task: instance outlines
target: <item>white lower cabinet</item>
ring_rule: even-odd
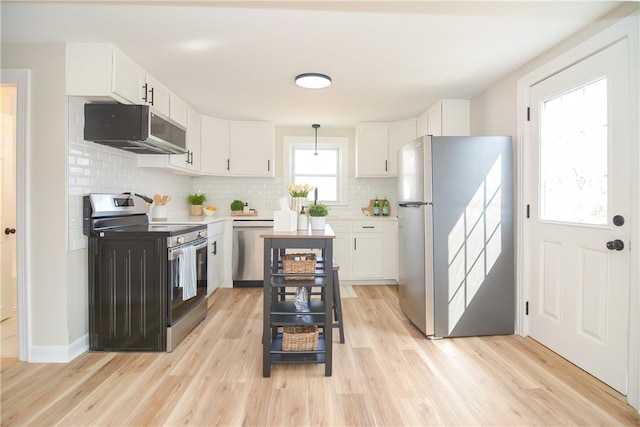
[[[208,264],[207,293],[209,295],[215,291],[222,284],[224,280],[224,222],[216,222],[208,225],[208,256],[207,260]]]
[[[384,237],[383,224],[372,223],[372,221],[357,221],[352,224],[352,237],[353,247],[351,263],[352,274],[352,278],[361,279],[384,279]]]
[[[330,221],[330,225],[334,231],[336,237],[333,244],[333,256],[339,266],[339,276],[344,280],[351,277],[351,266],[350,262],[351,254],[351,221]]]
[[[356,283],[368,284],[385,283],[392,281],[397,281],[397,223],[392,220],[373,219],[365,220],[335,220],[327,219],[336,235],[334,243],[334,257],[340,266],[339,275],[341,282],[346,280]]]

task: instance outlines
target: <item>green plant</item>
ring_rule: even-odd
[[[231,211],[242,211],[244,207],[245,203],[239,200],[235,200],[230,204]]]
[[[315,204],[313,204],[308,207],[308,212],[310,216],[315,217],[323,217],[328,215],[329,208],[328,210],[328,208],[325,204],[319,203]]]
[[[188,195],[188,203],[191,205],[202,205],[206,199],[206,196],[203,194],[199,194],[195,193],[197,194],[192,194]]]

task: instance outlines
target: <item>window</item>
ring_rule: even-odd
[[[285,169],[286,185],[290,183],[297,184],[308,184],[317,188],[318,201],[333,205],[346,204],[346,184],[347,176],[346,165],[347,137],[328,137],[318,138],[317,156],[315,152],[315,139],[311,137],[284,137]],[[308,196],[310,200],[314,199],[315,195],[313,193]]]

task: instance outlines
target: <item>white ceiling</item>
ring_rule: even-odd
[[[417,116],[440,98],[472,98],[494,83],[620,4],[609,1],[561,2],[534,1],[471,2],[395,1],[319,1],[279,2],[265,1],[109,2],[1,2],[1,42],[112,42],[201,113],[231,120],[271,120],[278,125],[307,126],[318,122],[324,127],[352,126],[361,121],[393,121]],[[307,71],[329,74],[334,82],[328,89],[303,90],[294,84],[294,76]]]

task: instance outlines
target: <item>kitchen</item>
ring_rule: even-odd
[[[46,219],[34,212],[30,217],[30,235],[39,237],[38,245],[28,245],[29,265],[40,266],[29,270],[29,281],[35,284],[31,292],[31,359],[35,361],[54,355],[61,361],[68,361],[83,351],[82,338],[86,333],[86,253],[83,249],[81,218],[81,197],[88,181],[92,191],[136,191],[151,194],[159,191],[174,196],[169,208],[186,211],[186,195],[200,189],[223,211],[235,197],[247,201],[260,212],[273,209],[278,197],[282,196],[287,182],[283,176],[282,165],[276,162],[275,178],[267,179],[243,177],[189,177],[139,168],[134,156],[85,143],[78,135],[81,126],[72,126],[77,117],[66,113],[65,86],[65,46],[61,44],[26,46],[3,45],[3,66],[32,68],[32,90],[39,98],[32,106],[32,147],[30,151],[29,202],[33,210],[46,205]],[[517,135],[513,100],[502,107],[495,106],[493,97],[515,96],[514,89],[506,89],[507,85],[515,85],[516,76],[483,97],[474,100],[471,105],[471,129],[473,133],[502,133]],[[368,200],[376,195],[393,199],[396,192],[393,180],[378,178],[355,178],[355,127],[324,126],[320,128],[320,137],[345,137],[349,139],[350,177],[349,182],[350,210],[355,211],[368,204]],[[312,136],[311,121],[305,126],[275,126],[276,154],[280,152],[285,136]],[[67,138],[68,148],[49,143],[53,134],[57,140]],[[500,115],[511,118],[508,124],[498,121]],[[46,79],[41,79],[43,70],[47,70]]]

